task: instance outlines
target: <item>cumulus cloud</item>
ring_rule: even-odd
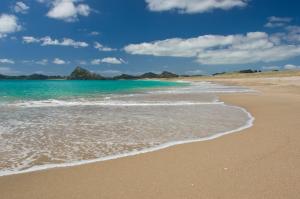
[[[107,52],[111,51],[115,51],[116,49],[104,46],[98,42],[94,42],[94,48],[100,51],[104,51]]]
[[[24,2],[19,1],[17,2],[16,3],[14,7],[14,11],[17,13],[19,13],[26,14],[30,8],[30,7],[25,4]]]
[[[68,46],[76,48],[81,48],[88,47],[89,45],[88,43],[80,41],[75,41],[72,39],[68,38],[64,38],[59,40],[60,39],[53,39],[49,36],[44,37],[40,38],[36,38],[31,36],[23,36],[23,42],[28,44],[33,43],[40,43],[41,46]]]
[[[125,47],[125,52],[132,54],[147,55],[162,56],[185,57],[195,57],[198,53],[204,49],[214,47],[219,45],[224,46],[232,44],[235,36],[208,35],[203,35],[205,36],[201,36],[194,38],[185,39],[179,38],[175,38],[157,41],[147,43],[146,42],[139,44],[131,44]]]
[[[126,62],[124,60],[120,58],[110,57],[105,57],[107,58],[99,59],[95,59],[91,61],[91,64],[94,65],[98,65],[103,63],[112,64],[121,64]]]
[[[265,24],[265,28],[266,27],[270,28],[281,27],[285,26],[292,21],[292,18],[288,17],[280,17],[272,16],[268,18],[268,22]]]
[[[88,16],[90,14],[91,10],[89,6],[85,4],[79,4],[77,7],[77,11],[79,15],[86,16]]]
[[[21,25],[19,25],[18,20],[18,18],[16,16],[7,14],[4,14],[0,15],[0,38],[6,37],[7,35],[8,34],[16,32],[21,30]]]
[[[210,65],[235,64],[241,64],[263,62],[268,62],[284,60],[293,57],[300,56],[300,46],[297,44],[292,44],[282,43],[283,38],[279,36],[274,39],[273,36],[263,32],[251,32],[244,35],[239,34],[235,35],[229,35],[225,36],[219,35],[206,35],[193,38],[184,39],[180,38],[175,38],[139,44],[131,44],[125,47],[124,49],[127,53],[139,55],[167,56],[176,57],[190,57],[195,59],[198,63]]]
[[[63,65],[68,63],[68,62],[59,58],[55,58],[52,63],[59,65]]]
[[[295,65],[291,64],[288,64],[283,67],[283,68],[287,70],[291,70],[300,69],[300,66]]]
[[[102,59],[93,59],[91,62],[92,65],[98,65],[102,63],[101,60]]]
[[[77,20],[78,18],[78,16],[89,16],[91,9],[87,4],[79,4],[77,3],[81,1],[75,0],[54,0],[51,5],[51,7],[48,13],[47,12],[47,16],[54,19],[63,20],[67,22],[73,22]]]
[[[285,27],[284,30],[286,30],[285,33],[281,32],[282,33],[274,33],[271,37],[275,43],[276,42],[279,43],[283,41],[283,40],[289,43],[300,43],[300,26],[293,25],[289,25]]]
[[[102,63],[102,59],[93,59],[91,62],[92,65],[100,65]]]
[[[120,57],[119,59],[114,57],[113,57],[105,57],[107,58],[103,58],[102,61],[103,63],[116,64],[121,64],[126,62],[122,59]]]
[[[216,9],[228,10],[235,7],[244,7],[248,4],[248,0],[146,0],[149,10],[154,11],[163,11],[176,10],[180,12],[181,13],[190,13],[188,14],[197,13],[202,13],[210,11]]]
[[[4,58],[6,59],[0,59],[0,63],[3,64],[14,64],[15,63],[14,60],[8,59]]]

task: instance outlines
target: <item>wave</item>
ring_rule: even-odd
[[[150,152],[152,152],[178,145],[197,142],[212,140],[232,133],[241,132],[241,131],[246,129],[252,127],[255,119],[246,109],[240,107],[223,104],[224,106],[233,107],[241,110],[247,114],[248,118],[246,124],[236,129],[218,133],[210,136],[197,139],[186,140],[182,141],[178,141],[168,142],[155,147],[151,147],[147,149],[140,150],[122,154],[103,157],[89,160],[76,161],[67,163],[51,164],[33,166],[27,169],[23,170],[4,170],[0,171],[0,176],[4,176],[20,174],[33,172],[38,171],[51,169],[56,168],[62,168],[76,166],[104,161],[133,156]]]
[[[25,107],[30,108],[30,107],[34,108],[43,107],[58,107],[62,106],[66,107],[75,106],[179,106],[198,105],[208,105],[223,104],[223,102],[216,101],[210,102],[198,102],[186,101],[166,102],[162,101],[150,102],[120,101],[112,101],[114,100],[106,101],[74,101],[56,100],[52,99],[50,100],[30,101],[7,104],[6,106],[13,107]]]
[[[181,81],[181,80],[176,82],[181,83],[189,83],[190,86],[174,88],[166,89],[168,90],[151,91],[148,93],[167,93],[171,94],[180,93],[184,94],[185,93],[232,93],[243,93],[256,92],[254,90],[240,86],[227,86],[210,82],[202,81],[204,82],[199,82]]]
[[[202,95],[192,96],[195,98],[180,98],[183,96],[188,96],[184,93],[199,94],[204,93],[227,93],[250,92],[254,92],[252,90],[241,87],[224,86],[215,84],[208,82],[189,82],[191,86],[171,88],[159,90],[154,90],[146,92],[122,95],[116,94],[103,96],[96,98],[58,99],[38,100],[33,100],[9,102],[5,104],[0,104],[1,107],[18,108],[18,111],[29,111],[29,114],[32,111],[39,112],[39,109],[25,109],[28,108],[59,107],[94,106],[103,107],[108,107],[105,109],[116,109],[113,107],[125,107],[120,109],[128,110],[127,107],[133,107],[129,110],[136,109],[156,110],[153,106],[186,106],[203,105],[205,109],[210,109],[214,107],[205,107],[211,105],[216,105],[235,108],[240,110],[246,114],[245,120],[240,124],[225,130],[226,129],[220,129],[213,134],[187,140],[183,138],[180,138],[175,141],[166,140],[158,145],[154,146],[150,146],[146,149],[134,149],[134,151],[128,152],[124,151],[117,154],[116,155],[108,154],[103,157],[86,160],[79,160],[74,159],[68,162],[59,164],[51,163],[43,165],[36,165],[29,168],[12,168],[0,170],[0,176],[3,176],[31,172],[48,169],[62,167],[67,167],[80,165],[114,159],[141,154],[158,150],[177,145],[194,142],[203,141],[214,139],[225,135],[243,130],[252,126],[255,118],[243,108],[235,106],[227,105],[216,98],[211,98],[207,101],[200,101],[199,97],[203,100],[207,100],[207,98],[202,99]],[[154,93],[160,96],[173,96],[166,99],[159,98],[159,101],[156,97],[154,101],[149,100],[148,96],[153,96]],[[184,110],[189,108],[194,110],[194,107],[184,107],[184,109],[179,109],[178,113],[182,114],[181,110]],[[180,107],[170,107],[170,109],[182,108]],[[203,113],[200,111],[196,111],[197,115]],[[14,114],[15,109],[11,109],[12,113]],[[184,94],[179,96],[174,94]],[[65,110],[69,109],[74,110],[71,108],[66,108]],[[158,107],[159,111],[162,108]],[[16,121],[13,121],[14,126]],[[46,111],[52,108],[45,110]]]

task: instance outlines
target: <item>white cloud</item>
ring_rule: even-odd
[[[265,28],[266,27],[270,28],[281,27],[285,26],[292,21],[292,18],[286,17],[280,17],[272,16],[268,18],[268,22],[265,24]]]
[[[6,37],[7,35],[8,34],[16,32],[21,30],[21,25],[19,25],[18,20],[19,19],[15,16],[13,15],[4,14],[0,15],[0,38]]]
[[[276,33],[272,35],[271,36],[274,42],[281,43],[279,42],[285,41],[289,43],[300,43],[300,26],[298,26],[292,25],[294,26],[288,25],[290,26],[287,26],[283,29],[287,32],[283,33]]]
[[[39,65],[44,65],[48,64],[48,60],[47,59],[44,59],[40,60],[34,62]]]
[[[199,63],[211,65],[215,64],[219,65],[226,64],[242,64],[262,62],[271,62],[283,60],[300,55],[300,46],[293,46],[285,45],[283,46],[277,46],[269,48],[258,48],[241,50],[237,49],[231,49],[233,48],[228,49],[213,51],[208,51],[202,54],[199,54],[197,60]]]
[[[88,47],[89,45],[88,43],[80,41],[75,41],[72,39],[68,38],[64,38],[60,40],[58,39],[53,39],[49,36],[44,37],[40,38],[36,38],[31,36],[24,36],[23,38],[23,42],[26,43],[40,43],[42,47],[43,46],[47,46],[51,45],[56,46],[70,46],[76,48],[81,48]]]
[[[90,14],[91,10],[89,6],[85,4],[79,4],[77,7],[77,11],[79,15],[86,16],[88,16]]]
[[[91,62],[92,65],[98,65],[102,63],[101,60],[102,59],[93,59]]]
[[[188,57],[195,58],[198,63],[210,65],[237,64],[278,61],[283,60],[300,55],[300,46],[297,44],[287,44],[282,43],[282,37],[277,37],[277,41],[272,37],[273,36],[263,32],[251,32],[244,35],[239,34],[226,36],[218,35],[207,35],[186,39],[177,38],[138,44],[131,44],[125,47],[124,49],[127,53],[143,55],[163,56],[180,57]]]
[[[77,20],[79,15],[83,16],[87,16],[90,14],[91,10],[91,8],[86,4],[79,4],[77,5],[78,0],[54,0],[52,3],[51,8],[47,14],[48,17],[69,22],[73,22]]]
[[[79,41],[75,41],[69,38],[63,38],[63,39],[60,43],[60,45],[65,46],[71,46],[75,48],[84,47],[88,47],[89,45],[85,42]],[[48,41],[52,41],[51,40],[52,39],[50,37],[46,39],[51,39]]]
[[[94,48],[100,51],[104,51],[107,52],[111,51],[115,51],[116,49],[104,46],[98,42],[94,42]]]
[[[287,26],[286,29],[288,32],[288,34],[286,36],[286,40],[293,42],[300,42],[300,26]]]
[[[124,63],[124,60],[120,58],[119,59],[114,57],[105,57],[107,58],[103,58],[102,61],[103,63],[114,64],[120,64]]]
[[[103,63],[112,64],[121,64],[126,62],[124,60],[120,58],[110,57],[105,57],[107,58],[99,59],[95,59],[91,61],[91,64],[94,65],[98,65]]]
[[[131,44],[125,47],[125,52],[132,54],[147,55],[162,56],[185,57],[194,57],[201,51],[206,48],[211,48],[220,45],[224,46],[232,44],[235,36],[208,35],[198,36],[200,37],[186,39],[176,38],[169,39],[151,42],[148,43],[146,42],[139,44]]]
[[[0,59],[0,63],[3,64],[14,64],[15,63],[14,60],[8,59]]]
[[[300,69],[300,66],[295,65],[291,64],[288,64],[284,66],[284,69],[289,70]]]
[[[93,31],[89,33],[89,35],[94,36],[100,35],[100,32],[94,31]]]
[[[288,23],[292,21],[292,18],[288,17],[280,17],[272,16],[268,18],[270,22],[284,22]]]
[[[63,60],[59,58],[55,58],[53,61],[54,64],[61,65],[69,63],[68,62]]]
[[[35,38],[31,36],[23,36],[22,38],[24,43],[39,43],[40,41],[40,39]]]
[[[48,59],[42,59],[40,60],[22,60],[22,63],[27,64],[34,64],[43,65],[47,65],[49,63]]]
[[[149,10],[154,11],[163,11],[176,10],[180,12],[181,13],[201,13],[210,11],[215,9],[219,9],[228,10],[235,7],[245,7],[247,4],[248,0],[146,0]]]
[[[24,2],[19,1],[17,2],[16,3],[14,7],[14,11],[17,13],[19,13],[26,14],[30,8],[30,7],[25,4]]]

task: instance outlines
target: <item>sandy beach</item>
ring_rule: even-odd
[[[299,132],[300,126],[300,72],[284,72],[282,73],[270,73],[257,75],[225,76],[210,78],[188,78],[183,80],[220,82],[225,84],[242,85],[258,91],[254,93],[224,94],[220,96],[221,100],[227,103],[242,107],[249,111],[255,118],[254,127],[213,140],[174,146],[157,151],[119,159],[66,168],[60,168],[15,175],[0,177],[0,199],[64,199],[68,198],[77,199],[85,198],[94,199],[98,198],[112,199],[121,198],[125,199],[144,198],[214,198],[241,198],[245,199],[252,198],[268,198],[298,199],[300,195],[300,136]]]

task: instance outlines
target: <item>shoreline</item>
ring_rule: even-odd
[[[205,198],[298,198],[300,192],[299,188],[300,184],[300,148],[299,144],[300,136],[297,131],[300,127],[298,119],[300,115],[300,78],[296,77],[296,83],[294,78],[290,79],[271,80],[261,79],[246,80],[242,79],[223,79],[216,82],[248,86],[262,92],[254,95],[249,95],[244,93],[230,94],[222,94],[219,98],[227,104],[245,108],[255,117],[255,124],[250,128],[215,139],[203,142],[196,142],[169,147],[161,150],[118,159],[65,168],[59,168],[28,173],[0,177],[0,190],[4,199],[23,198],[27,199],[42,198],[126,198]],[[200,77],[197,81],[203,81]]]
[[[250,113],[244,108],[232,105],[229,105],[221,101],[221,102],[217,101],[221,104],[220,105],[232,107],[239,109],[246,113],[247,117],[248,115],[248,120],[245,125],[242,126],[236,129],[218,133],[210,136],[197,139],[188,140],[171,142],[165,143],[159,146],[149,148],[138,151],[131,152],[118,155],[114,155],[88,160],[84,160],[67,163],[56,164],[52,164],[36,166],[31,167],[28,169],[23,170],[19,171],[0,171],[0,177],[15,175],[23,174],[27,173],[31,173],[39,171],[46,171],[52,169],[63,168],[67,168],[71,167],[84,165],[86,164],[97,163],[105,161],[113,160],[121,158],[124,158],[157,151],[171,147],[179,145],[192,143],[197,142],[201,142],[216,139],[229,134],[242,132],[244,129],[251,128],[255,119],[253,115]],[[190,105],[199,105],[196,103],[194,103]],[[200,103],[198,103],[202,105],[206,103]],[[214,104],[212,103],[208,103],[206,104]],[[189,104],[185,105],[189,106]]]

